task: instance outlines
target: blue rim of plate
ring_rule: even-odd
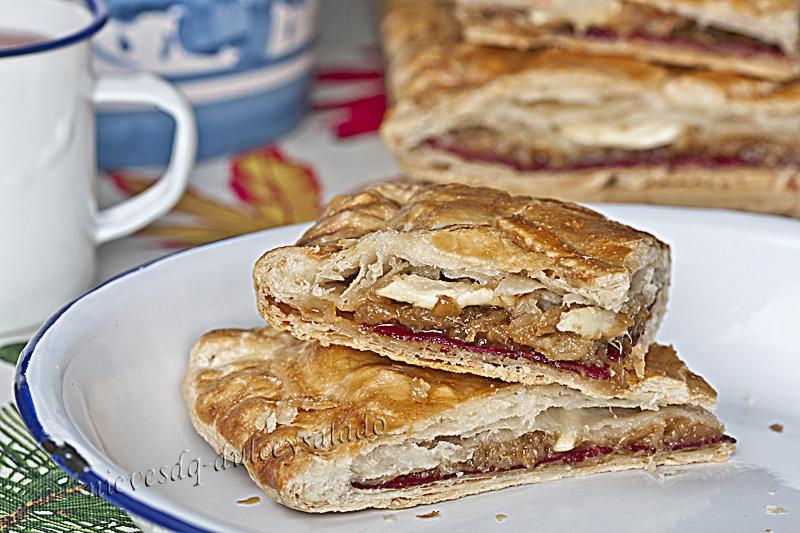
[[[52,50],[71,45],[89,38],[99,31],[108,21],[108,10],[106,4],[101,0],[84,0],[84,4],[89,11],[93,18],[90,24],[79,30],[71,33],[63,37],[33,44],[4,49],[0,49],[0,58],[19,56]]]
[[[15,400],[23,421],[41,447],[45,441],[53,441],[44,429],[34,406],[26,374],[30,362],[37,346],[45,334],[73,305],[110,284],[178,255],[216,246],[226,242],[252,237],[263,231],[230,237],[168,254],[143,263],[119,274],[90,289],[65,305],[48,318],[27,344],[21,353],[16,369],[14,386]],[[127,495],[120,491],[103,491],[99,496],[120,508],[148,521],[175,531],[205,533],[213,533],[213,530],[204,529]],[[74,479],[91,487],[109,486],[113,481],[94,472],[88,462],[84,471],[79,473],[72,470],[59,455],[47,452],[53,461]],[[271,229],[283,229],[293,227],[289,225]]]

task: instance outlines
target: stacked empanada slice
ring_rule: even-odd
[[[271,327],[260,330],[226,330],[207,334],[194,347],[183,391],[197,431],[219,452],[243,461],[253,479],[271,496],[285,505],[308,512],[347,511],[370,507],[403,508],[515,485],[609,471],[728,459],[736,446],[713,414],[717,393],[700,377],[690,372],[671,348],[652,343],[666,304],[670,267],[669,248],[653,236],[624,226],[580,206],[455,185],[427,185],[398,182],[374,185],[360,193],[337,197],[296,245],[268,251],[253,269],[259,310]]]
[[[257,263],[254,273],[259,311],[269,323],[302,339],[369,350],[402,362],[536,385],[558,383],[610,397],[616,389],[633,387],[645,376],[645,355],[654,338],[666,306],[670,272],[669,248],[651,235],[631,229],[575,204],[513,196],[494,190],[451,185],[386,183],[332,201],[317,224],[294,245],[267,252]]]
[[[225,330],[206,334],[193,349],[183,391],[196,429],[216,450],[231,460],[242,462],[255,482],[277,502],[307,512],[351,511],[367,508],[404,508],[517,485],[620,470],[727,460],[735,444],[712,413],[716,394],[702,379],[688,371],[668,348],[655,347],[648,360],[651,385],[646,393],[622,394],[614,400],[601,400],[560,385],[531,386],[403,364],[369,352],[302,341],[270,328],[259,330]]]

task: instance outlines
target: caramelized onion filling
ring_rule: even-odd
[[[357,480],[350,482],[354,488],[366,490],[377,489],[400,489],[460,477],[521,470],[534,470],[548,464],[559,463],[582,466],[602,463],[615,455],[631,457],[652,456],[665,452],[703,448],[724,442],[736,442],[732,438],[724,435],[722,427],[713,423],[707,424],[684,417],[673,417],[652,425],[632,430],[624,435],[608,436],[600,441],[579,441],[569,450],[557,451],[558,436],[540,431],[531,431],[511,440],[484,440],[475,446],[469,460],[450,463],[444,463],[435,468],[416,471],[388,478]],[[457,437],[440,437],[422,445],[431,448],[444,441],[458,445],[469,445],[470,439],[461,439]]]
[[[630,364],[626,357],[641,335],[650,316],[650,309],[643,307],[633,320],[633,325],[622,335],[614,339],[588,339],[571,332],[559,331],[557,325],[567,308],[559,306],[550,307],[540,314],[524,313],[515,314],[505,308],[486,306],[472,306],[462,309],[449,303],[427,309],[382,298],[367,298],[354,313],[353,320],[378,334],[403,340],[438,344],[444,352],[451,347],[490,357],[506,357],[544,364],[562,370],[578,373],[594,379],[624,379],[624,371]]]
[[[574,155],[563,154],[541,147],[520,145],[513,142],[503,141],[501,135],[484,128],[472,128],[453,132],[445,136],[424,141],[422,145],[449,153],[465,160],[507,165],[519,172],[571,172],[607,168],[625,168],[655,166],[666,166],[672,170],[688,166],[696,166],[713,169],[733,167],[763,167],[778,168],[800,165],[800,151],[794,146],[754,139],[733,139],[718,143],[715,147],[705,147],[700,143],[687,143],[691,146],[672,146],[643,150],[629,150],[618,148],[577,149]]]
[[[459,348],[476,353],[511,358],[521,358],[553,367],[557,369],[578,373],[594,379],[611,379],[623,373],[613,371],[612,366],[618,366],[621,357],[619,352],[612,346],[607,346],[607,363],[597,363],[589,364],[565,360],[551,360],[537,352],[520,348],[514,349],[466,343],[434,331],[415,332],[400,324],[380,324],[372,327],[372,331],[381,335],[404,340],[435,343],[442,346],[444,352],[449,347]]]
[[[496,362],[497,355],[549,365],[558,369],[580,373],[592,378],[625,380],[625,370],[635,370],[641,362],[641,353],[629,357],[652,317],[652,309],[659,297],[658,273],[651,267],[643,268],[632,278],[627,297],[611,309],[606,308],[590,295],[571,288],[551,270],[532,273],[521,272],[487,277],[477,273],[449,277],[435,267],[411,265],[405,261],[393,259],[378,267],[359,267],[358,271],[342,273],[342,279],[332,281],[322,287],[330,304],[319,307],[322,312],[361,326],[363,331],[404,340],[438,345],[443,353],[453,347],[481,355],[486,362]],[[370,279],[363,273],[372,271],[374,276]]]
[[[764,55],[787,58],[786,53],[778,46],[762,42],[756,39],[714,28],[701,29],[695,23],[679,30],[668,36],[663,36],[640,30],[622,34],[612,28],[591,27],[584,33],[588,38],[603,40],[619,40],[652,42],[716,53],[744,56]],[[570,33],[574,33],[574,29],[570,28],[564,31]]]
[[[573,35],[577,34],[590,38],[606,40],[642,40],[680,47],[691,48],[707,52],[743,56],[761,55],[786,58],[787,54],[781,46],[763,41],[755,37],[715,27],[711,25],[701,26],[693,20],[676,13],[669,13],[653,7],[629,3],[624,3],[619,13],[608,16],[605,21],[579,25],[572,20],[572,13],[565,11],[561,17],[551,13],[543,23],[532,21],[528,10],[501,7],[481,8],[467,8],[463,10],[466,25],[489,25],[499,30],[522,32],[535,36],[546,32]]]

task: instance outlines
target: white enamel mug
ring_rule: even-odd
[[[0,0],[0,31],[40,35],[43,39],[27,46],[0,49],[0,337],[8,337],[36,326],[57,308],[86,289],[95,279],[96,245],[132,233],[169,211],[182,195],[194,162],[197,142],[194,115],[181,93],[169,84],[149,74],[94,75],[91,68],[91,37],[101,28],[107,19],[106,8],[96,0]],[[169,114],[177,123],[170,164],[160,181],[144,193],[104,210],[98,210],[95,197],[96,155],[93,105],[112,102],[153,106]]]

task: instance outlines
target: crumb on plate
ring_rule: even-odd
[[[248,498],[242,499],[237,501],[238,504],[243,505],[254,505],[260,503],[261,499],[259,496],[253,496]]]
[[[440,511],[436,510],[431,511],[431,512],[419,515],[416,515],[417,518],[424,519],[436,518],[440,516]]]
[[[778,423],[774,423],[769,426],[769,428],[773,431],[778,433],[782,433],[784,431],[784,427],[782,424]]]
[[[766,508],[766,512],[774,515],[787,514],[787,512],[785,508],[773,505],[767,505]]]
[[[500,513],[498,514],[496,514],[495,519],[499,522],[506,520],[508,517],[508,515]]]

